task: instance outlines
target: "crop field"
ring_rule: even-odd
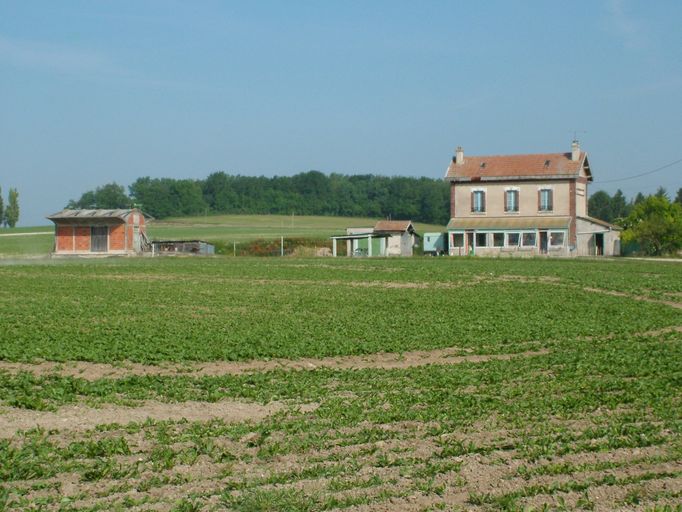
[[[430,258],[389,259],[284,258],[183,258],[0,262],[0,510],[217,510],[260,511],[613,510],[682,511],[682,264],[676,262],[518,260]]]

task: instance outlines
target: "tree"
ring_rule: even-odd
[[[114,182],[97,188],[93,191],[88,191],[84,193],[78,201],[70,200],[67,206],[69,208],[95,209],[110,209],[129,208],[132,201],[125,193],[124,187]]]
[[[3,201],[1,187],[0,189],[0,226],[4,224],[4,203]]]
[[[675,202],[681,204],[682,206],[682,187],[680,188],[679,188],[676,195]]]
[[[611,204],[611,198],[607,192],[600,190],[591,195],[588,201],[588,211],[590,216],[609,222],[611,222],[614,217]]]
[[[682,248],[682,205],[675,202],[671,203],[665,195],[655,195],[648,197],[640,203],[636,204],[631,213],[626,220],[623,235],[623,242],[636,241],[646,254],[657,256],[674,252]]]
[[[629,215],[630,211],[630,206],[627,202],[625,197],[622,191],[618,189],[611,199],[611,204],[612,220],[617,222],[621,222]]]
[[[11,228],[15,227],[18,221],[19,217],[18,191],[14,188],[9,188],[8,204],[4,212],[4,223]]]

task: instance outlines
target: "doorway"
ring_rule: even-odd
[[[474,253],[474,232],[472,231],[467,231],[466,234],[467,246],[466,250],[468,255],[473,255]]]
[[[602,256],[604,253],[604,234],[602,233],[596,233],[595,236],[595,251],[597,256]]]
[[[540,231],[539,234],[540,240],[539,238],[540,244],[540,253],[543,254],[547,254],[548,250],[548,235],[547,231]]]
[[[91,243],[90,252],[107,252],[108,248],[108,226],[91,226]]]

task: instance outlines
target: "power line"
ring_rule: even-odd
[[[600,184],[617,182],[629,180],[648,175],[652,174],[673,166],[681,162],[682,162],[682,158],[677,160],[655,169],[642,173],[628,177],[610,180],[602,180],[594,182],[595,184],[598,183]]]

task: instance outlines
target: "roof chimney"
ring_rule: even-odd
[[[461,146],[456,147],[455,160],[454,158],[455,162],[457,165],[462,165],[464,162],[464,154],[463,150]]]
[[[580,158],[581,151],[580,150],[580,146],[578,140],[573,140],[571,147],[571,160],[574,161],[578,161]]]

